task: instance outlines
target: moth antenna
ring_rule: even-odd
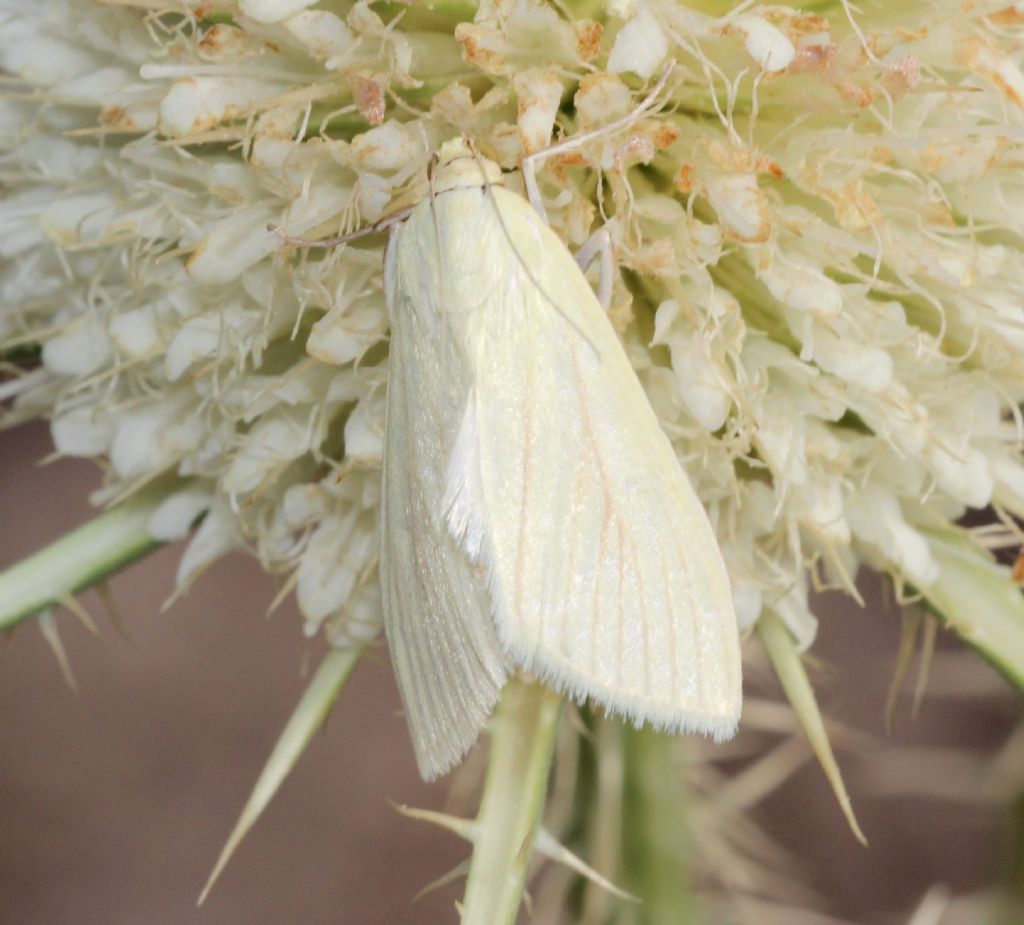
[[[439,159],[436,151],[431,157],[428,167],[428,192],[431,208],[431,218],[434,230],[434,242],[438,267],[443,267],[443,249],[440,224],[435,206],[437,195],[435,180],[435,172]],[[444,273],[438,272],[438,294],[439,302],[438,309],[442,325],[447,326],[451,325],[450,313],[446,305],[445,277]],[[448,345],[449,350],[454,341],[450,339]],[[449,364],[445,363],[445,369],[449,368]]]
[[[386,230],[393,225],[405,220],[411,213],[416,206],[407,206],[388,215],[371,224],[351,232],[330,238],[318,239],[311,239],[291,235],[278,225],[271,223],[266,224],[267,230],[281,238],[282,242],[304,247],[325,249],[341,245],[350,241]]]
[[[510,234],[493,190],[493,185],[488,179],[479,154],[470,141],[466,139],[469,147],[480,169],[485,193],[493,208],[499,224],[510,248],[516,257],[527,277],[536,287],[546,300],[595,352],[599,353],[596,346],[578,324],[564,312],[564,311],[546,291],[536,276],[523,258]],[[545,214],[540,215],[545,224],[549,224]]]

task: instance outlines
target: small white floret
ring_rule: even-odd
[[[113,429],[109,419],[95,406],[85,406],[61,414],[55,417],[51,425],[51,431],[57,451],[68,456],[88,457],[97,456],[105,452],[110,445]]]
[[[737,19],[733,24],[744,36],[744,45],[747,51],[763,70],[773,72],[784,70],[792,62],[796,52],[792,42],[776,27],[759,17],[753,16],[744,16]]]
[[[317,0],[239,0],[240,9],[243,14],[259,22],[268,23],[279,22],[303,10],[319,1]]]
[[[160,503],[151,515],[147,525],[147,532],[156,540],[163,542],[173,542],[186,537],[199,516],[209,508],[212,502],[212,493],[206,488],[192,487],[174,493]]]
[[[667,55],[669,47],[669,40],[664,28],[656,17],[645,7],[641,7],[638,13],[623,26],[616,36],[607,64],[607,70],[614,73],[633,72],[644,78],[650,78],[659,68]]]

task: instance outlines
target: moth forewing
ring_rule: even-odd
[[[740,710],[740,657],[729,583],[712,529],[598,300],[568,250],[525,200],[500,185],[500,172],[457,141],[443,146],[434,176],[434,196],[417,207],[389,245],[386,275],[392,339],[385,452],[382,571],[385,623],[420,765],[428,777],[448,769],[477,736],[509,671],[528,670],[578,700],[590,697],[612,712],[671,731],[699,731],[722,739],[734,733]]]
[[[410,281],[414,292],[436,292],[429,266],[410,265],[408,253],[431,252],[422,211],[405,225],[392,230],[386,257],[385,282],[391,325],[391,337],[382,486],[380,573],[386,632],[421,776],[431,780],[454,766],[474,742],[492,710],[507,676],[492,622],[488,618],[486,593],[473,567],[450,534],[440,512],[444,495],[448,461],[455,439],[459,411],[468,387],[462,365],[451,362],[442,370],[438,362],[451,354],[448,335],[433,303],[410,297]]]

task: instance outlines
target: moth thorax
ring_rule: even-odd
[[[459,137],[445,142],[439,150],[437,163],[433,172],[432,188],[435,193],[440,193],[451,189],[489,185],[502,185],[502,175],[498,165],[473,150],[465,138]]]

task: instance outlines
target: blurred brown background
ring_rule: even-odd
[[[270,620],[263,616],[274,587],[251,559],[233,555],[203,576],[188,596],[161,615],[181,549],[169,548],[137,564],[111,582],[132,641],[117,636],[93,592],[82,597],[104,631],[97,641],[66,611],[58,619],[81,693],[71,693],[37,627],[26,623],[0,649],[0,923],[43,925],[322,923],[453,923],[457,887],[412,902],[419,889],[461,861],[467,850],[454,836],[401,817],[387,801],[440,808],[447,785],[424,786],[417,777],[389,669],[381,660],[363,660],[326,725],[232,861],[202,910],[194,901],[275,739],[304,686],[300,671],[306,646],[293,605],[285,604]],[[915,723],[904,700],[891,739],[884,740],[883,707],[899,636],[899,618],[885,606],[877,583],[868,582],[866,611],[834,595],[821,600],[821,639],[814,652],[831,669],[817,680],[827,715],[878,737],[879,746],[839,754],[859,817],[872,845],[864,850],[852,839],[817,765],[807,763],[757,808],[756,818],[792,854],[805,877],[821,894],[823,910],[861,924],[904,922],[930,884],[941,881],[957,892],[976,890],[999,875],[1003,836],[1000,814],[990,801],[920,798],[978,776],[979,797],[985,771],[1019,717],[1019,701],[986,666],[969,668],[958,697],[930,696]],[[36,465],[51,449],[45,427],[35,425],[0,435],[0,568],[16,560],[93,515],[86,494],[99,483],[94,466],[70,461]],[[956,767],[918,761],[894,783],[879,774],[879,756],[889,750],[891,769],[907,747],[957,745],[964,760]],[[956,651],[956,643],[941,639],[941,656]]]

